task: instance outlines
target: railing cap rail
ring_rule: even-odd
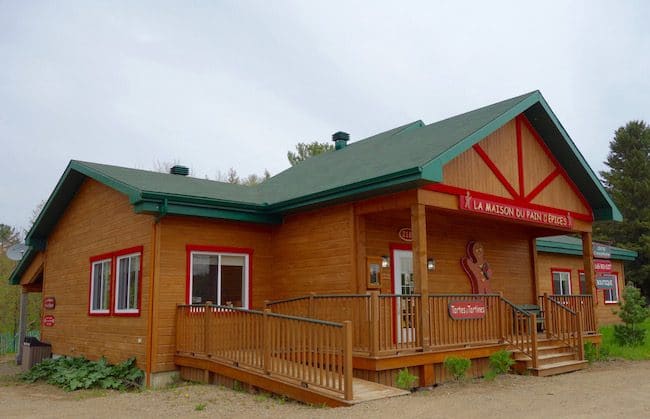
[[[512,307],[514,311],[518,312],[526,316],[527,317],[531,317],[531,313],[528,312],[520,308],[509,300],[502,296],[501,295],[501,300],[505,302],[507,304]]]
[[[470,297],[474,298],[481,297],[500,297],[500,294],[495,293],[483,294],[469,294],[465,293],[467,294],[429,294],[430,299],[431,298],[442,297],[452,297],[465,298]]]
[[[563,309],[569,312],[570,314],[575,315],[576,315],[576,312],[573,310],[567,307],[561,302],[557,300],[550,296],[549,295],[548,300],[552,302]]]
[[[208,307],[211,309],[215,309],[218,311],[233,311],[259,315],[290,320],[303,321],[303,322],[317,324],[341,328],[343,327],[343,323],[307,318],[270,312],[264,312],[262,311],[245,309],[240,307],[236,307],[217,305],[205,305],[189,304],[191,305],[183,304],[178,304],[176,309],[189,308],[204,308]]]

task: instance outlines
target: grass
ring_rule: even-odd
[[[602,346],[608,353],[611,358],[620,358],[630,360],[650,360],[650,319],[648,319],[641,325],[646,331],[646,337],[644,345],[636,347],[622,346],[617,344],[614,338],[614,326],[602,326],[599,330],[602,335]]]

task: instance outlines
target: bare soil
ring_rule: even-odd
[[[239,417],[268,418],[285,417],[308,418],[384,418],[401,419],[418,417],[427,418],[639,418],[650,418],[650,361],[613,361],[595,364],[583,371],[547,378],[511,375],[499,377],[491,382],[480,380],[447,384],[401,397],[360,404],[350,408],[335,409],[309,406],[263,394],[251,394],[215,386],[183,384],[163,390],[148,390],[132,393],[92,390],[67,393],[48,384],[25,384],[16,377],[18,370],[12,360],[0,360],[0,417],[71,418],[81,417],[108,418],[124,417],[145,418],[188,417]]]

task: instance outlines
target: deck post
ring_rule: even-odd
[[[586,293],[593,296],[594,306],[592,307],[595,329],[598,330],[597,319],[595,311],[595,304],[598,304],[594,289],[594,276],[593,253],[592,232],[583,232],[581,236],[582,238],[583,259],[585,280]]]
[[[551,338],[550,337],[552,333],[551,329],[550,308],[550,303],[548,297],[548,293],[544,293],[543,303],[544,305],[543,309],[544,311],[544,330],[547,338]]]
[[[429,349],[431,343],[430,326],[430,317],[428,291],[427,249],[426,208],[424,204],[417,203],[411,206],[411,224],[413,243],[413,269],[415,286],[416,290],[421,296],[420,315],[416,327],[420,335],[417,339],[424,350]]]
[[[503,342],[505,341],[505,337],[506,335],[505,331],[506,327],[505,314],[505,308],[503,300],[503,293],[500,291],[498,292],[499,296],[499,323],[500,341]]]
[[[532,358],[532,367],[537,369],[538,365],[538,353],[537,330],[537,317],[535,313],[532,313],[530,318],[531,326],[530,324],[531,334]]]
[[[380,325],[379,318],[380,314],[379,305],[379,291],[370,291],[370,356],[377,356],[379,351],[380,331]]]
[[[271,334],[270,325],[268,319],[268,315],[271,311],[270,309],[266,308],[263,313],[263,321],[262,325],[263,337],[263,369],[265,374],[270,374],[271,358]]]
[[[578,353],[580,361],[585,359],[584,354],[584,350],[583,327],[583,322],[582,324],[583,315],[582,311],[578,310],[576,314],[577,328],[577,337]]]
[[[26,335],[27,313],[28,298],[28,294],[21,285],[20,304],[19,320],[18,341],[18,347],[16,353],[16,362],[18,365],[22,365],[23,353],[23,343]]]
[[[344,375],[344,396],[345,400],[353,400],[353,370],[352,347],[353,332],[352,329],[352,322],[348,320],[343,322],[344,342],[344,346],[343,357],[344,367],[343,371]]]

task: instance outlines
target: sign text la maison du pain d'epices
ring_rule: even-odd
[[[522,221],[530,222],[558,227],[572,228],[572,219],[569,213],[562,214],[536,209],[524,207],[507,203],[502,203],[486,199],[474,197],[468,192],[466,195],[460,195],[459,198],[461,210],[490,215]]]

